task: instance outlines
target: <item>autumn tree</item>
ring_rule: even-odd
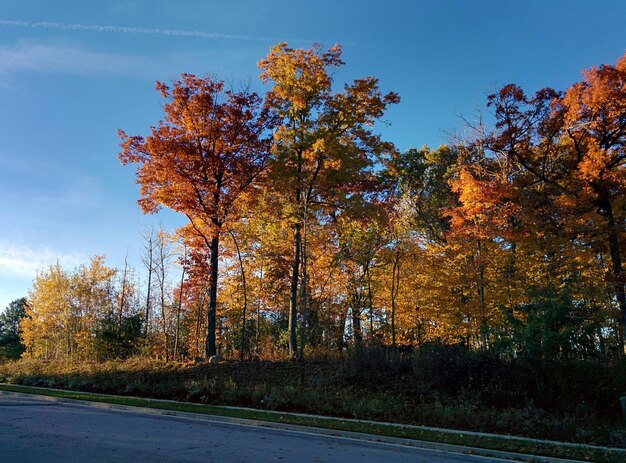
[[[458,148],[443,145],[436,149],[431,149],[425,146],[420,149],[412,148],[402,153],[397,153],[390,159],[382,176],[389,184],[386,204],[390,212],[389,243],[383,256],[385,274],[381,275],[383,293],[389,306],[391,339],[392,346],[396,344],[396,320],[415,320],[408,326],[401,322],[401,332],[406,333],[415,327],[414,341],[419,342],[426,337],[427,322],[433,322],[426,313],[428,303],[423,302],[427,293],[424,280],[419,271],[431,272],[426,263],[434,261],[425,257],[430,254],[440,254],[446,247],[447,236],[450,230],[450,219],[447,213],[448,209],[456,205],[457,201],[450,184],[455,172],[458,156]],[[449,287],[451,282],[444,277],[451,273],[441,271],[438,280]],[[400,341],[406,343],[412,336],[403,335]],[[436,297],[443,299],[443,295],[439,292]],[[415,288],[419,283],[422,288]]]
[[[551,212],[549,222],[560,216],[558,229],[577,239],[593,245],[599,234],[604,236],[603,244],[610,260],[608,275],[621,316],[621,342],[623,347],[626,328],[626,299],[623,263],[625,223],[624,202],[626,194],[626,55],[618,60],[616,65],[604,65],[584,72],[582,81],[573,85],[562,94],[551,89],[540,90],[533,96],[526,95],[522,89],[510,84],[489,98],[489,103],[495,110],[496,130],[486,138],[486,145],[495,156],[508,160],[525,173],[527,186],[533,183],[541,185],[541,198]]]
[[[98,345],[101,339],[97,334],[102,322],[110,319],[118,326],[118,299],[120,292],[115,284],[116,269],[106,266],[103,256],[94,256],[88,265],[82,265],[72,271],[65,270],[58,263],[43,270],[37,275],[29,293],[25,316],[20,321],[21,336],[26,349],[26,354],[35,358],[76,360],[95,359],[101,350]]]
[[[611,281],[621,315],[622,333],[622,346],[626,337],[626,279],[624,275],[623,262],[626,225],[626,129],[626,54],[617,60],[616,66],[604,65],[599,68],[593,68],[583,73],[584,80],[575,84],[567,90],[562,101],[563,121],[567,138],[571,143],[577,165],[575,175],[577,181],[581,183],[580,194],[588,197],[596,212],[602,219],[611,262]]]
[[[70,326],[72,315],[70,305],[70,276],[57,264],[48,268],[37,275],[28,296],[29,304],[24,318],[20,321],[20,328],[27,355],[38,358],[51,359],[63,358],[69,355],[71,351],[73,333]]]
[[[372,77],[358,79],[350,84],[345,84],[342,91],[333,93],[333,72],[342,65],[340,46],[336,45],[324,52],[318,44],[307,50],[289,48],[285,42],[272,47],[268,55],[258,63],[263,82],[273,82],[267,97],[268,101],[277,111],[280,121],[274,135],[273,152],[276,158],[272,166],[271,177],[275,181],[276,191],[289,192],[285,197],[289,219],[293,229],[293,259],[292,263],[289,320],[289,352],[292,357],[297,355],[296,337],[299,289],[299,277],[302,269],[303,324],[306,323],[307,280],[306,251],[306,228],[312,207],[335,206],[349,197],[351,192],[365,192],[368,188],[368,180],[372,180],[371,170],[374,160],[392,151],[394,147],[372,132],[374,123],[381,118],[389,105],[400,101],[395,93],[382,94],[379,89],[378,80]],[[303,326],[300,353],[302,358],[306,330]]]
[[[119,327],[123,324],[124,316],[128,314],[128,307],[121,307],[120,302],[123,296],[128,301],[133,298],[127,274],[116,286],[115,278],[120,272],[106,265],[104,256],[93,256],[88,265],[82,264],[70,274],[70,297],[68,308],[71,314],[66,319],[69,329],[73,330],[73,347],[76,351],[72,356],[86,358],[94,358],[96,354],[96,344],[93,336],[99,323],[104,319],[109,319],[114,326]],[[127,264],[124,271],[128,271]]]
[[[186,231],[199,237],[202,243],[210,252],[210,265],[209,304],[207,318],[206,356],[216,355],[216,318],[220,238],[223,226],[237,216],[238,200],[245,194],[252,194],[255,179],[264,170],[269,152],[268,132],[273,121],[260,96],[246,90],[240,91],[224,90],[224,83],[207,77],[202,78],[189,74],[182,74],[181,79],[170,86],[157,82],[157,89],[166,101],[163,106],[165,118],[152,128],[149,137],[129,136],[120,130],[122,152],[118,155],[123,164],[138,163],[136,182],[140,185],[140,205],[144,212],[154,213],[164,206],[185,215],[190,220]]]

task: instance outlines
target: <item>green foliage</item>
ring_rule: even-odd
[[[534,363],[545,361],[556,361],[566,359],[602,359],[602,353],[598,350],[596,333],[602,329],[602,320],[598,321],[587,315],[593,310],[583,301],[575,301],[570,290],[576,282],[569,282],[556,289],[553,284],[542,288],[532,287],[528,289],[528,302],[516,307],[515,315],[511,309],[503,309],[508,323],[496,345],[496,350],[503,354],[519,358],[520,361]]]
[[[95,334],[96,340],[96,351],[99,358],[104,359],[124,359],[136,355],[139,351],[139,344],[142,338],[142,319],[138,316],[123,316],[121,320],[114,316],[110,315],[99,321]]]
[[[431,239],[440,240],[449,227],[448,219],[442,212],[453,204],[454,198],[450,188],[449,182],[454,173],[456,163],[459,156],[458,148],[443,145],[434,150],[425,146],[420,149],[412,148],[392,158],[389,164],[389,171],[387,175],[391,175],[394,180],[395,195],[401,199],[401,206],[407,209],[407,213],[414,219],[411,228],[424,233]]]
[[[19,322],[25,315],[27,302],[26,298],[21,298],[13,301],[7,306],[4,312],[0,313],[0,360],[5,359],[18,359],[25,350],[20,338],[19,327]]]
[[[254,346],[256,331],[256,320],[247,318],[245,328],[245,338],[244,359],[250,359],[252,356],[254,351],[255,345]],[[234,331],[231,335],[230,342],[234,347],[235,345],[238,351],[241,348],[242,340],[242,332],[240,327],[239,329]]]

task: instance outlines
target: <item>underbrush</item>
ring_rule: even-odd
[[[626,392],[626,368],[625,364],[609,366],[588,362],[532,362],[506,361],[487,353],[471,352],[458,347],[432,345],[408,354],[377,346],[335,356],[299,362],[224,362],[215,365],[153,361],[140,358],[121,361],[71,363],[25,359],[0,365],[0,382],[83,391],[236,406],[421,425],[626,447],[626,429],[623,425],[618,398]]]

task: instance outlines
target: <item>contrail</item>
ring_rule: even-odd
[[[154,29],[106,25],[69,24],[56,22],[33,22],[9,20],[4,20],[0,19],[0,26],[66,30],[112,33],[120,33],[150,35],[157,35],[179,37],[191,37],[207,39],[245,40],[266,41],[275,41],[278,39],[267,37],[254,37],[243,35],[225,34],[212,32],[191,30],[162,29],[158,28]],[[305,42],[302,40],[292,40],[292,42]]]

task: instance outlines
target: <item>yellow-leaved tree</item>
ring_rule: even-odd
[[[105,265],[104,256],[94,256],[88,265],[82,265],[71,273],[64,270],[58,262],[37,275],[28,296],[29,302],[26,311],[26,316],[20,321],[20,329],[27,356],[46,359],[94,359],[97,353],[97,339],[96,334],[99,322],[112,315],[116,307],[117,296],[114,287],[115,270]]]

